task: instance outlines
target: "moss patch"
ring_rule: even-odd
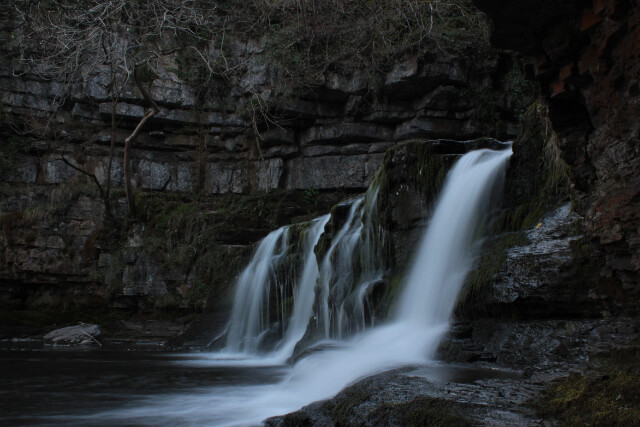
[[[546,211],[569,197],[569,168],[561,157],[561,153],[558,147],[558,136],[553,132],[548,116],[547,106],[541,101],[537,101],[525,112],[523,120],[523,133],[513,145],[514,154],[511,160],[506,183],[507,207],[501,214],[494,226],[493,233],[500,233],[506,231],[518,231],[534,226]]]
[[[423,426],[444,427],[465,427],[473,425],[472,421],[459,414],[459,405],[451,401],[441,399],[426,397],[419,397],[408,402],[398,403],[385,403],[377,408],[367,417],[372,421],[372,425],[399,425],[417,427]]]
[[[163,307],[178,303],[199,310],[203,309],[212,296],[216,296],[217,303],[238,272],[239,262],[236,252],[225,250],[224,244],[252,244],[277,227],[306,216],[316,216],[318,211],[325,208],[326,202],[323,194],[316,191],[310,199],[308,191],[289,191],[277,190],[269,193],[251,194],[228,194],[206,197],[195,194],[172,194],[153,192],[141,192],[136,195],[140,213],[137,222],[145,227],[139,232],[142,239],[140,251],[151,255],[168,272],[177,272],[185,277],[189,276],[189,283],[181,285],[178,298],[166,298],[156,303]],[[118,258],[127,259],[126,253]]]
[[[537,403],[538,413],[545,418],[555,418],[563,425],[620,426],[636,426],[640,418],[640,361],[637,349],[635,353],[627,354],[621,354],[596,366],[586,374],[573,374],[565,379],[553,383],[547,387],[542,398]]]

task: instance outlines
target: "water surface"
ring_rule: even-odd
[[[234,366],[230,363],[216,365],[192,363],[198,358],[198,353],[187,354],[129,351],[110,352],[106,351],[0,351],[0,376],[2,380],[0,387],[0,423],[4,425],[186,425],[217,425],[225,423],[215,417],[216,410],[206,405],[199,414],[188,410],[189,402],[195,398],[223,396],[230,390],[248,389],[278,382],[287,370],[281,366]]]

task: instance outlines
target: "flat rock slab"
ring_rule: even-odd
[[[101,331],[98,325],[92,324],[85,324],[81,325],[71,326],[54,330],[46,334],[43,338],[46,344],[59,345],[88,345],[99,344],[97,337],[101,336]]]

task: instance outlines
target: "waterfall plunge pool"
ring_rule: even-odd
[[[211,426],[260,424],[259,414],[280,415],[276,408],[257,408],[266,392],[276,392],[276,386],[292,372],[292,367],[284,365],[266,366],[269,361],[262,359],[220,359],[209,353],[180,353],[137,351],[110,351],[32,350],[32,351],[0,351],[0,368],[2,383],[0,390],[0,425],[77,425],[87,426],[144,425],[165,426],[186,425]],[[517,373],[469,366],[434,363],[407,368],[406,375],[421,377],[435,383],[467,383],[489,378],[517,376]]]

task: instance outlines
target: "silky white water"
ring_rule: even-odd
[[[272,232],[260,242],[250,262],[238,278],[232,311],[226,333],[226,345],[222,351],[210,355],[212,365],[221,363],[252,366],[282,364],[291,356],[298,342],[308,333],[307,341],[341,339],[362,331],[375,321],[367,299],[371,288],[380,283],[385,268],[379,248],[384,245],[384,232],[373,220],[378,191],[375,187],[365,195],[338,204],[337,210],[346,214],[344,218],[338,213],[331,228],[338,228],[324,237],[328,249],[321,255],[315,253],[316,246],[325,233],[326,227],[333,215],[326,215],[306,224],[298,224],[283,227]]]
[[[466,275],[472,267],[493,193],[500,189],[506,164],[511,152],[509,148],[503,151],[479,150],[464,155],[455,165],[448,175],[432,218],[415,257],[414,265],[398,301],[395,315],[389,324],[374,327],[343,342],[340,348],[313,353],[297,362],[277,384],[246,386],[223,386],[205,389],[188,395],[165,396],[148,401],[134,408],[109,414],[110,418],[118,418],[131,420],[144,419],[156,407],[165,415],[186,424],[201,425],[242,426],[259,424],[265,418],[294,411],[311,402],[332,397],[346,386],[364,377],[396,367],[424,363],[433,357],[442,336],[447,331],[450,316]],[[214,356],[194,362],[194,367],[223,362]],[[274,235],[269,247],[274,248],[277,240]],[[298,336],[300,332],[296,329],[291,336]],[[291,340],[285,339],[286,346],[291,346]],[[249,363],[261,364],[260,358]],[[236,360],[228,364],[244,363]],[[275,360],[267,354],[266,360]],[[314,277],[315,270],[308,274]]]
[[[237,352],[256,353],[262,334],[265,330],[268,316],[268,309],[269,293],[271,289],[271,282],[278,280],[275,276],[275,265],[285,254],[287,239],[287,228],[282,227],[264,238],[258,247],[252,260],[241,274],[237,282],[237,288],[234,300],[227,339],[227,352]]]
[[[312,310],[314,301],[315,286],[320,274],[314,253],[314,249],[323,232],[326,225],[330,218],[330,215],[325,215],[315,221],[304,244],[304,265],[294,297],[294,307],[287,331],[275,357],[285,360],[292,355],[295,346],[305,333]]]

